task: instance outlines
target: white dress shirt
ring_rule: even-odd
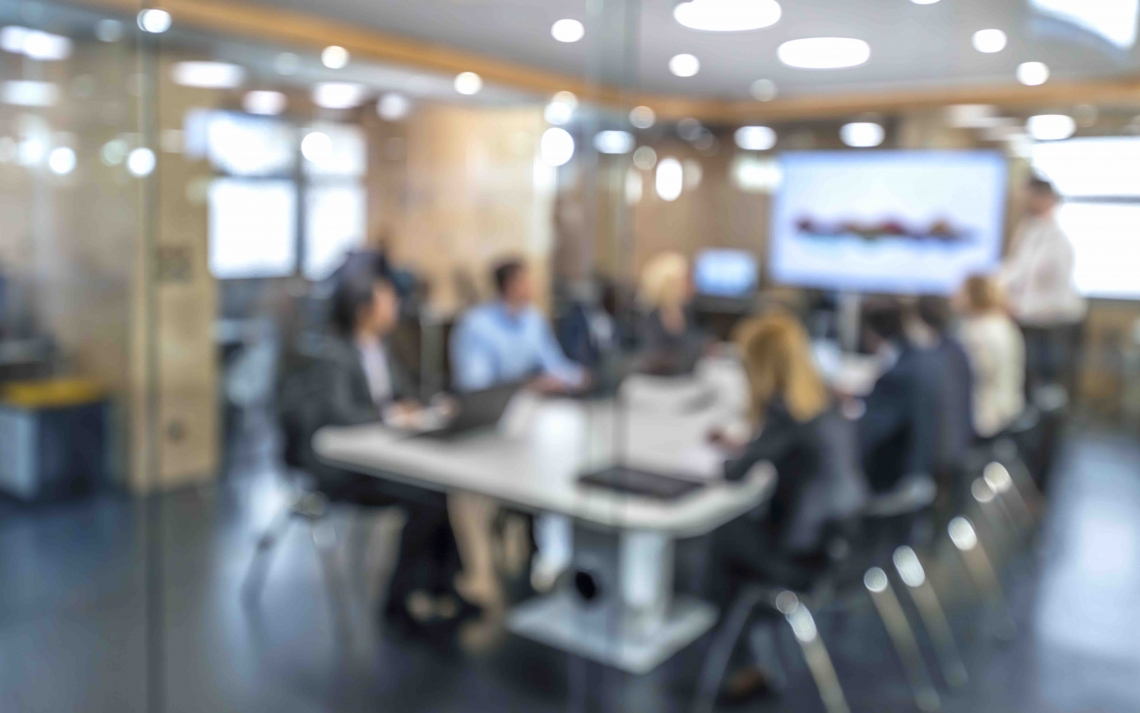
[[[969,358],[974,377],[973,396],[973,419],[975,430],[981,437],[990,437],[1000,432],[1012,423],[1024,410],[1025,347],[1022,335],[1016,324],[1003,313],[995,313],[963,318],[960,327],[960,340]]]
[[[392,400],[394,393],[386,349],[380,340],[363,340],[356,343],[357,349],[360,353],[361,365],[367,380],[373,403],[378,407],[387,404]]]
[[[1078,323],[1084,318],[1087,307],[1074,282],[1075,255],[1072,244],[1051,215],[1027,218],[1018,226],[1013,249],[1002,270],[1001,277],[1008,294],[1011,309],[1018,322],[1025,326],[1048,327]]]

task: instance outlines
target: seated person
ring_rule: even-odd
[[[529,380],[540,390],[554,393],[580,390],[588,385],[589,375],[585,368],[566,357],[545,318],[534,305],[535,289],[529,269],[522,260],[510,259],[499,263],[492,271],[498,299],[472,309],[458,322],[451,336],[450,351],[454,386],[461,391],[479,390],[510,382]]]
[[[865,347],[879,358],[882,373],[864,404],[865,410],[857,426],[864,470],[873,491],[880,493],[890,491],[907,476],[934,476],[938,465],[940,442],[942,363],[931,350],[913,346],[904,335],[902,310],[896,300],[884,300],[865,305],[863,314]]]
[[[957,298],[957,307],[962,316],[960,336],[974,374],[973,399],[973,424],[976,434],[982,438],[991,438],[1008,428],[1025,408],[1025,342],[1020,330],[1005,308],[1003,296],[998,282],[992,277],[978,275],[968,278]]]
[[[648,373],[667,375],[689,372],[708,346],[709,340],[696,325],[691,313],[692,286],[688,259],[679,253],[669,252],[655,255],[642,271],[637,299],[645,313],[639,324],[637,334],[642,370]]]
[[[548,394],[572,393],[588,388],[591,377],[585,368],[566,357],[545,318],[534,305],[535,288],[528,266],[519,259],[508,259],[498,264],[492,272],[498,299],[472,309],[460,320],[451,336],[450,352],[454,386],[461,391],[479,390],[505,383],[528,380],[533,388]],[[539,590],[549,589],[560,574],[569,566],[572,553],[572,525],[568,517],[545,515],[535,519],[534,535],[540,553],[532,566],[532,584]],[[465,546],[473,550],[469,560],[490,563],[490,545],[487,533],[494,511],[483,498],[463,495],[460,510],[482,513],[477,517],[460,518],[470,525],[464,535]],[[470,590],[484,592],[491,590],[489,564],[470,574]]]
[[[923,296],[917,302],[917,316],[930,331],[934,342],[929,346],[941,361],[944,375],[940,400],[942,407],[940,415],[940,450],[937,464],[939,471],[955,472],[962,466],[963,460],[974,439],[972,416],[973,410],[973,386],[974,378],[969,359],[962,344],[951,333],[953,315],[949,300],[943,297]]]
[[[326,341],[318,358],[314,387],[309,391],[311,418],[304,459],[320,490],[335,500],[376,507],[401,506],[408,515],[401,539],[397,564],[391,580],[386,614],[402,623],[421,623],[434,615],[450,619],[460,612],[463,603],[452,587],[459,570],[459,556],[448,521],[447,504],[444,495],[378,477],[344,471],[322,463],[310,447],[312,433],[323,426],[347,426],[379,421],[388,412],[414,409],[410,387],[398,362],[391,357],[386,340],[396,325],[399,301],[389,277],[365,267],[340,274],[332,299],[332,336]]]
[[[754,424],[760,431],[747,445],[733,446],[724,435],[714,434],[714,438],[732,448],[735,456],[725,464],[726,479],[742,479],[757,463],[772,462],[777,472],[777,486],[764,517],[743,517],[713,533],[714,595],[722,604],[728,601],[740,577],[783,587],[799,587],[804,570],[825,556],[827,525],[849,519],[862,508],[868,493],[859,465],[853,425],[833,407],[827,390],[813,363],[809,338],[803,326],[791,315],[776,314],[752,319],[737,327],[735,338],[748,377]],[[769,679],[778,672],[778,665],[765,656],[763,677],[749,666],[730,677],[729,689],[745,688],[747,680]]]
[[[614,289],[613,285],[601,277],[577,286],[556,322],[558,339],[566,354],[573,361],[593,371],[602,367],[608,355],[621,348],[621,337],[615,315],[606,305],[606,293]]]

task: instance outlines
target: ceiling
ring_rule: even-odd
[[[784,15],[774,27],[742,33],[706,33],[681,27],[671,16],[674,0],[570,0],[322,0],[257,0],[263,4],[313,14],[419,40],[585,78],[613,83],[624,77],[636,78],[644,92],[746,100],[751,82],[762,77],[776,81],[782,95],[973,84],[1013,83],[1016,65],[1026,61],[1045,61],[1056,79],[1129,76],[1140,70],[1140,50],[1121,51],[1097,36],[1069,24],[1042,17],[1030,8],[1028,0],[946,0],[922,6],[906,0],[781,0]],[[872,47],[871,60],[861,67],[839,70],[798,70],[783,66],[776,60],[776,47],[785,40],[814,36],[845,36],[865,39]],[[970,46],[974,31],[997,27],[1010,35],[1009,47],[997,54],[981,54]],[[574,44],[560,44],[549,35],[553,21],[566,17],[580,19],[587,25],[586,39]],[[667,69],[668,58],[680,52],[692,53],[701,60],[701,72],[689,80],[672,76]]]

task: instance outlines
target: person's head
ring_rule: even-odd
[[[863,306],[863,330],[865,345],[869,351],[876,352],[886,343],[901,341],[904,337],[904,330],[903,311],[897,300],[885,298],[874,300],[868,300]]]
[[[829,401],[827,390],[815,366],[808,336],[802,324],[794,316],[777,312],[747,320],[736,329],[734,338],[749,380],[752,410],[756,416],[760,416],[774,399],[782,398],[792,417],[800,422],[810,421],[827,408]]]
[[[1005,303],[1003,292],[999,283],[994,277],[987,275],[973,275],[966,280],[955,300],[963,313],[970,315],[981,315],[1003,311]]]
[[[379,338],[390,332],[398,322],[399,298],[389,276],[363,270],[342,276],[334,290],[332,300],[332,323],[335,330],[345,337],[363,336]]]
[[[1039,177],[1032,177],[1026,185],[1025,193],[1026,207],[1031,215],[1041,216],[1047,215],[1052,212],[1058,201],[1058,196],[1052,184],[1043,178]]]
[[[919,297],[916,305],[916,309],[919,319],[937,334],[942,335],[946,334],[949,330],[953,321],[953,312],[949,299],[939,296],[928,296]]]
[[[521,308],[532,303],[535,298],[535,290],[529,269],[523,260],[515,258],[500,261],[493,269],[493,279],[498,297],[507,305],[514,308]]]
[[[651,309],[673,309],[683,306],[689,301],[692,292],[688,258],[674,251],[656,254],[642,269],[638,293],[638,301],[645,307]]]

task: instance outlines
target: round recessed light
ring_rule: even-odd
[[[241,67],[232,63],[209,61],[184,61],[175,63],[171,70],[171,78],[176,84],[194,88],[220,89],[235,88],[241,85],[245,79],[245,70]]]
[[[454,88],[458,93],[469,96],[477,94],[483,88],[483,80],[479,75],[473,72],[462,72],[455,77],[454,84]]]
[[[791,67],[809,69],[835,69],[852,67],[867,63],[871,54],[871,49],[867,42],[855,38],[821,37],[792,40],[781,44],[776,53],[781,62]]]
[[[920,5],[928,5],[937,3],[940,0],[911,0],[912,3]]]
[[[553,167],[562,166],[570,161],[574,154],[575,143],[573,138],[565,129],[554,127],[546,130],[541,137],[540,146],[540,155],[544,164]]]
[[[315,85],[311,94],[313,103],[320,107],[328,109],[350,109],[358,106],[365,100],[366,88],[362,85],[354,83],[334,82],[323,82]]]
[[[657,162],[657,156],[656,152],[652,147],[646,146],[641,146],[634,151],[633,158],[633,162],[636,167],[643,170],[648,170],[653,168]]]
[[[682,164],[674,157],[666,157],[659,162],[656,169],[655,182],[655,189],[658,196],[664,201],[671,202],[680,197],[684,184],[684,173]]]
[[[57,147],[50,152],[48,159],[48,166],[51,171],[57,175],[65,175],[71,173],[74,169],[76,165],[76,155],[73,149],[69,147]]]
[[[652,127],[656,121],[656,116],[654,111],[648,106],[637,106],[630,111],[629,118],[630,122],[635,128],[642,129],[647,129]]]
[[[1033,115],[1027,120],[1027,130],[1032,138],[1039,141],[1054,141],[1068,139],[1076,132],[1076,122],[1071,116],[1059,114]]]
[[[172,24],[172,18],[169,12],[160,9],[150,8],[139,12],[137,16],[137,23],[140,29],[149,33],[160,34],[169,30]]]
[[[332,154],[332,141],[328,135],[319,131],[312,131],[303,138],[301,144],[302,155],[309,161],[318,164],[325,162]]]
[[[411,110],[412,106],[411,100],[403,94],[397,93],[389,93],[382,96],[377,103],[377,113],[382,119],[392,122],[399,121],[407,117]]]
[[[1049,78],[1050,72],[1048,66],[1041,62],[1024,62],[1017,67],[1016,74],[1018,81],[1023,84],[1029,86],[1036,86],[1044,84]]]
[[[754,30],[768,27],[778,22],[781,16],[781,8],[777,0],[689,0],[675,5],[674,16],[678,23],[688,28],[705,31],[724,32]]]
[[[321,60],[323,65],[331,69],[340,69],[346,67],[350,60],[350,54],[344,47],[333,45],[325,48],[321,54]]]
[[[871,122],[852,122],[841,127],[840,132],[841,139],[847,146],[859,148],[867,148],[879,146],[885,138],[884,128],[879,124]]]
[[[980,52],[985,53],[996,53],[1001,51],[1008,45],[1008,39],[1006,33],[998,29],[985,29],[977,32],[973,35],[972,42],[975,49]]]
[[[635,141],[633,136],[630,132],[618,130],[609,130],[600,132],[594,136],[594,146],[598,152],[605,154],[625,154],[630,152],[633,148]]]
[[[144,177],[152,173],[156,165],[156,157],[153,151],[146,147],[139,147],[131,151],[128,155],[126,161],[128,171],[133,175],[137,177]]]
[[[767,79],[758,79],[751,84],[750,89],[750,93],[755,100],[765,102],[771,101],[777,97],[777,87],[774,81]]]
[[[562,125],[570,122],[578,105],[578,99],[572,92],[566,91],[558,91],[553,97],[551,101],[544,110],[544,117],[548,123],[555,125]]]
[[[768,126],[745,126],[738,128],[734,134],[734,141],[740,149],[752,151],[765,151],[771,149],[777,141],[777,133]]]
[[[243,98],[243,107],[248,113],[260,115],[277,115],[283,112],[287,104],[287,98],[283,93],[275,91],[255,90],[246,93]]]
[[[585,29],[583,23],[574,19],[561,19],[552,24],[551,30],[551,34],[554,39],[560,42],[567,43],[572,43],[580,41],[584,37]]]
[[[674,56],[670,59],[668,65],[670,72],[676,76],[684,78],[695,76],[700,71],[700,61],[696,56],[687,53],[683,53]]]

